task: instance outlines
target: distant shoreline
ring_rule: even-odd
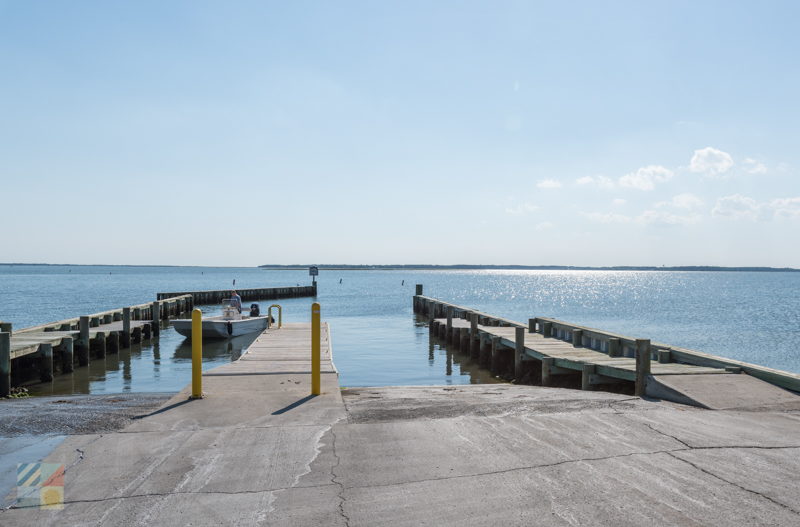
[[[317,266],[320,270],[329,271],[343,271],[376,270],[399,271],[474,270],[529,270],[552,271],[654,271],[751,272],[800,272],[798,268],[754,267],[692,266],[582,266],[570,266],[548,265],[536,266],[514,265],[470,265],[464,264],[446,265],[412,264],[372,265],[323,264]],[[192,268],[207,269],[220,268],[243,269],[281,270],[307,270],[312,265],[301,265],[297,264],[287,265],[233,266],[202,266],[180,265],[136,264],[59,264],[35,263],[0,263],[0,267],[46,266],[53,267],[99,267],[170,268]]]
[[[583,266],[559,266],[555,265],[541,266],[506,265],[429,265],[422,264],[418,265],[317,265],[320,271],[336,270],[340,271],[359,270],[413,270],[417,271],[434,270],[532,270],[555,271],[698,271],[733,272],[800,272],[800,269],[792,268],[757,267],[688,266],[603,266],[599,267]],[[264,270],[307,270],[310,265],[262,265],[258,267]]]

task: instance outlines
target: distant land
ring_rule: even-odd
[[[580,271],[594,270],[605,271],[705,271],[738,272],[746,271],[753,272],[800,272],[800,269],[792,268],[757,267],[686,266],[611,266],[603,267],[544,265],[537,266],[515,265],[469,265],[465,264],[447,265],[413,264],[382,265],[317,264],[319,270],[557,270]],[[305,270],[313,264],[280,265],[266,264],[258,267],[267,270]]]
[[[338,270],[342,271],[353,270],[556,270],[579,271],[679,271],[746,272],[800,272],[798,268],[754,267],[691,266],[603,266],[599,267],[585,266],[571,266],[549,265],[532,266],[520,265],[481,265],[459,264],[449,265],[411,264],[372,265],[360,264],[356,265],[350,264],[264,264],[256,267],[265,270],[307,270],[310,266],[315,265],[321,270]],[[38,263],[8,263],[0,262],[0,266],[106,267],[132,267],[153,268],[157,267],[174,268],[235,268],[252,269],[252,266],[201,266],[158,264],[134,264],[130,265],[122,264],[60,264]]]

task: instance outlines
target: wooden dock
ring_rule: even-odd
[[[211,304],[220,303],[229,298],[231,290],[235,289],[243,301],[256,300],[268,300],[286,298],[312,297],[317,295],[317,286],[315,281],[311,286],[284,287],[272,288],[237,289],[234,287],[230,289],[218,290],[191,291],[179,292],[163,292],[157,293],[157,299],[162,300],[189,295],[193,298],[195,304]]]
[[[635,395],[647,395],[678,402],[709,407],[728,407],[733,400],[744,406],[774,407],[797,403],[797,396],[785,390],[800,391],[800,375],[653,342],[577,325],[546,317],[534,317],[524,324],[421,295],[423,289],[419,285],[414,300],[414,312],[428,316],[431,333],[457,349],[464,352],[497,375],[523,382],[553,386],[558,376],[579,375],[582,389],[591,390],[607,385],[633,382]],[[736,393],[741,390],[748,391],[749,397],[742,400]],[[722,376],[718,382],[708,380],[714,376]]]
[[[72,373],[76,362],[81,366],[87,365],[92,357],[99,358],[105,357],[107,353],[114,353],[133,344],[148,340],[160,333],[161,321],[191,310],[193,306],[192,296],[185,295],[152,302],[148,304],[141,304],[40,325],[15,331],[10,323],[0,323],[0,398],[9,395],[16,375],[12,376],[12,363],[27,360],[38,371],[40,382],[51,382],[56,369],[62,373]]]

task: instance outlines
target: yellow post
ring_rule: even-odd
[[[321,367],[321,337],[320,304],[316,302],[312,304],[312,325],[311,323],[312,355],[311,359],[312,365],[312,386],[311,395],[320,395],[321,391],[320,385]]]
[[[202,391],[202,313],[200,309],[195,308],[192,312],[192,392],[191,399],[203,398]]]

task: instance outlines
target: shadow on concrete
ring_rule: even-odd
[[[138,416],[134,416],[132,419],[136,420],[141,419],[159,414],[191,402],[194,399],[186,399],[186,400],[178,402],[155,411],[148,414]]]
[[[309,401],[318,396],[313,394],[305,397],[287,406],[272,413],[272,415],[280,415],[297,407]]]

